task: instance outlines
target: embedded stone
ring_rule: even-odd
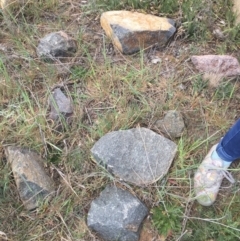
[[[124,54],[131,54],[136,52],[143,48],[147,48],[154,45],[159,45],[157,46],[165,45],[171,36],[175,33],[176,29],[174,26],[175,24],[174,20],[166,18],[159,17],[152,15],[135,12],[125,11],[109,11],[103,13],[100,20],[102,28],[103,28],[107,36],[112,40],[114,45]]]
[[[211,73],[216,74],[223,77],[228,77],[240,75],[240,65],[237,59],[231,56],[225,55],[203,55],[201,56],[193,56],[192,55],[191,60],[195,66],[200,72],[205,73]]]
[[[53,120],[57,120],[61,114],[65,116],[68,116],[72,114],[73,113],[73,109],[72,104],[70,99],[66,97],[64,93],[62,92],[60,88],[56,88],[52,93],[52,94],[49,100],[51,108],[50,114],[49,118]]]
[[[55,58],[71,57],[77,50],[77,45],[75,40],[62,31],[58,31],[60,32],[54,32],[47,35],[43,38],[41,39],[37,48],[37,53],[38,57],[43,58],[43,59],[49,61],[57,59]]]
[[[98,233],[104,240],[108,241],[112,241],[116,240],[121,241],[135,241],[139,240],[139,235],[141,227],[142,222],[146,216],[148,212],[146,206],[135,197],[131,193],[127,191],[114,186],[107,186],[100,194],[100,196],[92,202],[88,215],[87,220],[88,227]]]
[[[158,120],[155,125],[158,128],[164,133],[170,136],[171,138],[180,137],[185,127],[184,121],[182,115],[179,111],[173,110],[169,110],[171,111],[168,111],[162,120]]]
[[[177,145],[170,140],[146,128],[132,128],[134,129],[115,131],[111,132],[103,136],[97,141],[91,150],[94,159],[112,173],[123,180],[138,185],[147,185],[155,182],[163,177],[168,171],[177,150]]]
[[[5,148],[5,152],[7,157],[8,163],[10,163],[19,194],[22,201],[26,209],[31,210],[36,209],[40,205],[42,201],[46,201],[51,199],[54,193],[54,184],[51,178],[47,174],[44,168],[44,162],[42,158],[36,153],[26,148],[17,147],[13,146],[9,146]]]

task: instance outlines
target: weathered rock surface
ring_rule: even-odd
[[[69,115],[73,113],[73,107],[70,99],[66,97],[64,93],[62,92],[60,88],[56,88],[52,93],[52,95],[49,100],[51,108],[50,115],[49,114],[50,119],[55,120],[57,120],[58,119],[60,114],[64,115],[65,116]]]
[[[239,24],[240,22],[240,1],[238,0],[233,0],[233,11],[236,15],[237,19],[236,17],[236,24]]]
[[[162,120],[158,120],[155,125],[158,128],[164,133],[165,133],[171,137],[173,138],[178,137],[180,137],[185,127],[184,121],[182,115],[179,111],[171,110],[167,112],[167,113]]]
[[[41,39],[37,48],[37,53],[38,57],[42,58],[49,61],[56,59],[56,58],[67,57],[73,56],[77,49],[77,45],[75,40],[67,35],[65,32],[61,31],[57,32],[54,32],[47,35],[43,38]]]
[[[107,134],[98,140],[90,151],[97,162],[103,165],[111,172],[125,181],[138,185],[151,184],[163,177],[167,172],[171,164],[177,150],[176,144],[170,140],[146,128],[132,128],[134,129],[115,131]]]
[[[240,75],[240,64],[239,64],[237,59],[231,56],[225,55],[205,55],[201,56],[192,56],[191,59],[196,68],[201,72],[206,73],[211,73],[216,74],[223,77],[228,77]]]
[[[44,200],[50,200],[54,193],[54,185],[52,180],[45,171],[43,164],[43,159],[38,155],[34,152],[28,149],[19,147],[10,146],[5,148],[5,152],[9,163],[10,163],[14,177],[18,190],[20,197],[26,209],[32,210],[38,207],[40,203]]]
[[[174,21],[170,19],[158,17],[153,15],[139,13],[135,12],[125,11],[110,11],[102,14],[100,19],[102,28],[105,30],[107,36],[112,39],[113,43],[122,53],[126,54],[130,54],[134,53],[138,51],[142,48],[146,48],[153,45],[164,45],[175,32],[176,30]]]
[[[108,186],[101,192],[100,196],[91,203],[91,207],[88,214],[87,221],[88,226],[99,234],[104,240],[109,241],[137,241],[139,238],[139,234],[142,222],[147,215],[148,211],[145,205],[140,202],[137,198],[127,191],[113,186],[113,187]]]

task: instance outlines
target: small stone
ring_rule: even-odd
[[[162,61],[162,59],[160,57],[156,56],[150,56],[151,62],[151,63],[155,64],[163,62]]]
[[[180,137],[185,127],[184,121],[182,116],[180,112],[179,111],[171,110],[169,111],[168,111],[164,118],[162,120],[158,120],[155,125],[158,128],[164,133],[165,133],[171,137],[172,138]]]
[[[147,48],[154,45],[162,45],[166,44],[170,37],[175,33],[176,29],[174,26],[175,22],[171,19],[159,17],[152,15],[135,12],[125,11],[109,11],[102,14],[100,19],[102,28],[105,30],[107,36],[112,39],[114,45],[124,54],[131,54],[136,52],[143,48]]]
[[[223,32],[219,29],[215,29],[213,30],[213,34],[217,39],[221,40],[224,40],[226,37]]]
[[[72,105],[71,100],[64,95],[60,88],[56,88],[53,92],[51,97],[50,98],[50,104],[51,108],[50,115],[50,119],[55,120],[57,120],[61,114],[65,116],[69,115],[73,113],[73,109]]]
[[[146,128],[132,128],[134,129],[116,131],[108,133],[97,141],[91,150],[94,159],[99,163],[104,166],[115,175],[125,181],[138,185],[147,185],[155,182],[163,177],[168,171],[177,150],[177,145],[170,140]]]
[[[88,227],[92,229],[100,235],[104,240],[109,241],[136,241],[139,239],[139,235],[142,222],[148,213],[146,206],[142,203],[135,197],[131,193],[127,191],[114,186],[107,186],[101,193],[99,197],[92,202],[88,215],[87,220]]]
[[[41,39],[37,48],[37,53],[38,57],[45,59],[43,60],[52,61],[56,59],[56,58],[71,57],[77,50],[77,45],[75,40],[67,35],[65,32],[61,31],[57,32],[54,32],[47,35],[43,38]]]
[[[5,147],[5,151],[8,161],[12,168],[13,175],[15,180],[20,197],[26,209],[30,210],[34,210],[36,208],[40,205],[42,201],[51,199],[54,193],[54,184],[50,177],[46,174],[44,167],[44,162],[42,158],[34,152],[26,148],[17,147],[11,146]]]
[[[178,85],[178,88],[181,90],[186,90],[187,86],[186,88],[186,85],[185,85],[182,83]]]
[[[195,66],[200,72],[205,73],[211,73],[219,75],[223,77],[228,77],[240,75],[240,66],[237,59],[231,56],[225,55],[204,55],[202,56],[193,56],[192,55],[191,60]]]
[[[233,0],[233,8],[232,9],[233,11],[236,15],[236,24],[239,24],[240,22],[240,1],[238,0]]]

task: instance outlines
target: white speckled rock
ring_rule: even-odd
[[[134,53],[138,51],[142,48],[146,48],[153,45],[164,45],[175,32],[176,28],[174,27],[175,23],[173,20],[166,18],[159,17],[152,15],[139,13],[135,12],[125,11],[109,11],[102,14],[100,19],[102,28],[105,30],[107,36],[111,38],[114,44],[122,53],[126,54],[130,54]]]
[[[216,74],[223,77],[237,76],[240,75],[240,65],[237,59],[231,56],[225,55],[203,55],[201,56],[192,56],[191,59],[192,62],[198,70],[202,73],[211,73]]]

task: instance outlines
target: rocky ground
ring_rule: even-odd
[[[2,9],[0,17],[1,24],[0,37],[0,144],[1,151],[0,178],[0,237],[5,240],[101,240],[94,222],[97,218],[94,208],[101,209],[102,203],[113,199],[116,204],[116,196],[121,195],[122,200],[131,200],[129,205],[118,203],[119,209],[126,209],[133,203],[142,207],[134,214],[138,220],[145,217],[143,227],[139,229],[140,240],[236,240],[240,232],[238,212],[239,208],[239,181],[232,186],[224,181],[216,203],[208,208],[200,206],[194,199],[193,185],[192,180],[194,172],[212,144],[217,142],[240,115],[239,103],[240,99],[239,73],[240,35],[239,29],[233,21],[232,7],[230,1],[220,1],[211,5],[204,2],[186,7],[181,1],[171,1],[168,6],[161,5],[161,10],[155,0],[147,5],[127,2],[101,1],[58,1],[45,1],[17,6],[12,11],[12,16],[7,15]],[[124,52],[123,42],[111,40],[101,26],[101,14],[107,10],[132,10],[173,19],[176,24],[176,33],[159,46],[148,45],[144,50]],[[112,158],[113,152],[109,152],[110,157],[105,155],[111,145],[117,159],[127,153],[121,147],[130,146],[132,159],[139,161],[134,152],[135,141],[125,141],[125,146],[119,141],[124,130],[141,128],[154,131],[158,135],[163,136],[173,143],[172,155],[166,169],[167,174],[162,178],[144,183],[138,174],[134,180],[121,169],[122,173],[115,169],[117,165]],[[40,168],[45,181],[50,177],[54,184],[54,196],[50,202],[38,202],[36,211],[27,211],[29,202],[24,203],[24,197],[29,197],[15,173],[11,151],[11,146],[27,147],[27,151],[22,151],[33,159],[34,154],[28,153],[29,148],[40,155],[44,167]],[[67,40],[67,44],[63,44],[61,51],[41,47],[50,40],[58,41],[59,37]],[[104,136],[107,140],[109,132],[117,137],[108,139],[103,156],[98,145]],[[235,180],[239,179],[239,165],[236,161],[231,168]],[[209,64],[204,68],[197,61],[198,56],[207,56]],[[129,226],[133,240],[137,240],[138,226]],[[113,189],[113,196],[105,200],[103,194]],[[227,60],[215,60],[216,55],[228,55]],[[37,174],[24,177],[38,182]],[[103,237],[106,241],[110,234],[104,231]],[[109,214],[103,205],[103,216]],[[39,191],[39,186],[32,185],[32,189]],[[153,149],[155,144],[153,138],[150,142]],[[52,185],[47,195],[53,192]],[[109,160],[102,167],[103,160]],[[140,156],[143,163],[144,152]],[[224,68],[220,70],[219,62]]]

